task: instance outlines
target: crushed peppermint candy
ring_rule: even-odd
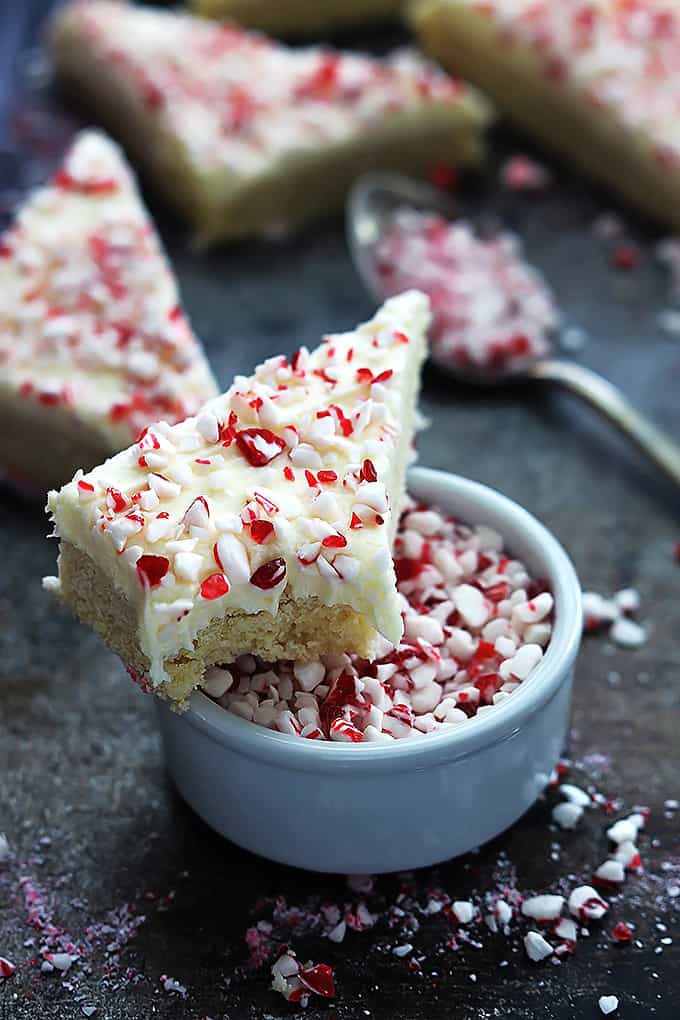
[[[584,633],[591,634],[606,629],[611,640],[620,647],[629,648],[638,648],[647,641],[647,629],[631,617],[640,609],[640,596],[636,589],[627,588],[617,592],[610,598],[591,591],[583,591],[582,600],[584,623]]]
[[[10,977],[15,973],[16,967],[11,961],[4,957],[0,956],[0,979],[4,980]]]
[[[530,577],[525,565],[504,553],[502,536],[485,526],[469,527],[430,508],[412,505],[402,516],[394,545],[394,560],[404,624],[404,636],[397,648],[386,643],[373,663],[346,655],[333,655],[314,663],[264,662],[252,656],[243,656],[234,663],[207,671],[202,689],[227,710],[264,727],[308,739],[352,742],[387,742],[453,728],[500,704],[516,690],[540,662],[552,631],[553,598],[544,582]],[[568,803],[562,806],[582,813],[582,808]]]
[[[544,167],[526,155],[516,154],[507,159],[501,168],[501,180],[505,188],[510,191],[517,192],[536,193],[544,191],[550,182],[550,175]]]
[[[0,278],[3,290],[0,337],[0,361],[3,377],[21,399],[46,411],[54,409],[56,423],[65,412],[82,428],[90,428],[105,450],[113,452],[131,443],[142,428],[160,417],[173,424],[194,413],[218,391],[206,360],[181,307],[175,281],[119,148],[96,131],[84,131],[77,136],[50,183],[34,192],[0,240]]]
[[[580,763],[560,760],[550,780],[543,805],[538,807],[547,823],[554,796],[566,797],[564,787],[590,792],[590,821],[599,828],[584,840],[570,833],[563,838],[573,863],[541,889],[523,890],[509,853],[509,845],[489,846],[436,868],[392,876],[349,875],[344,889],[313,876],[304,879],[302,899],[292,900],[281,894],[261,898],[253,867],[253,899],[242,954],[219,979],[234,988],[238,1003],[252,993],[247,984],[266,985],[265,968],[270,969],[273,990],[303,1008],[314,999],[343,999],[343,984],[355,970],[356,954],[370,954],[408,983],[440,975],[473,980],[468,952],[488,951],[509,957],[522,949],[524,973],[546,961],[551,970],[575,953],[634,953],[647,945],[660,952],[670,944],[669,932],[680,902],[680,859],[662,850],[658,831],[645,842],[645,867],[626,869],[625,882],[609,887],[609,906],[595,888],[583,883],[592,867],[583,856],[584,846],[600,843],[606,833],[618,849],[633,832],[642,839],[646,808],[624,811],[621,801],[595,788],[597,754]],[[35,869],[44,870],[44,851],[52,841],[44,835],[35,841],[37,853],[28,859],[10,859],[0,871],[0,895],[19,910],[11,932],[11,956],[0,961],[0,978],[12,978],[20,995],[40,982],[58,983],[59,993],[86,1017],[106,1011],[112,997],[139,986],[139,994],[159,992],[185,1000],[192,1015],[209,989],[201,988],[200,995],[166,973],[145,973],[146,946],[134,942],[155,937],[145,926],[145,913],[173,910],[175,890],[162,895],[149,889],[137,891],[134,902],[120,906],[98,919],[81,915],[87,904],[71,899],[74,875],[46,875],[43,887],[31,876]],[[194,876],[183,870],[179,877],[189,890],[202,882],[201,869]],[[301,888],[295,874],[284,869],[280,876],[289,890]],[[101,997],[99,1008],[92,1005],[93,980]],[[62,926],[69,913],[78,926],[72,931]],[[546,828],[546,846],[556,847],[549,823]],[[71,963],[61,971],[47,961],[58,963]],[[574,782],[565,782],[569,771],[575,771]]]
[[[618,1008],[619,1000],[616,995],[604,995],[599,997],[598,1004],[601,1012],[605,1015],[615,1012]]]
[[[527,956],[534,962],[541,962],[553,954],[553,947],[540,933],[533,931],[529,931],[525,936],[523,941]]]
[[[509,232],[501,231],[488,238],[481,237],[469,222],[462,220],[450,222],[438,215],[402,208],[395,213],[375,251],[376,267],[386,293],[396,293],[408,287],[416,287],[430,295],[433,312],[431,343],[433,358],[458,368],[497,371],[521,367],[529,360],[548,353],[551,347],[551,338],[559,324],[559,313],[549,288],[539,273],[524,260],[520,240]]]
[[[334,973],[328,964],[314,964],[310,961],[303,965],[300,964],[293,949],[282,952],[271,968],[272,980],[272,989],[278,992],[288,1001],[306,1006],[311,994],[330,999],[335,997]]]

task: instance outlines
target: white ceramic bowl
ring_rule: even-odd
[[[486,524],[503,534],[508,549],[529,566],[534,575],[548,578],[555,601],[554,632],[543,659],[530,678],[494,711],[443,732],[385,744],[318,743],[267,730],[228,712],[200,693],[194,693],[189,711],[178,715],[159,701],[160,719],[169,771],[181,795],[209,825],[235,843],[264,857],[309,870],[346,873],[380,873],[426,866],[463,853],[491,839],[515,822],[536,801],[561,753],[568,723],[573,672],[582,629],[580,590],[573,566],[558,542],[533,516],[494,490],[453,475],[417,467],[409,475],[409,490],[414,497],[472,524]]]

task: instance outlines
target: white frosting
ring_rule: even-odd
[[[349,604],[395,645],[401,639],[402,624],[391,552],[411,449],[419,375],[430,317],[427,297],[413,290],[389,300],[371,321],[346,334],[329,336],[312,354],[301,348],[290,364],[284,356],[268,359],[250,378],[237,377],[228,393],[209,402],[198,416],[172,427],[162,422],[149,428],[137,444],[48,496],[58,535],[89,554],[138,610],[140,647],[151,659],[151,679],[156,686],[167,679],[162,661],[191,646],[200,629],[229,611],[276,613],[284,589],[297,599],[315,595],[324,605]],[[263,567],[273,587],[260,587]]]
[[[180,308],[176,285],[128,168],[117,146],[100,133],[87,131],[78,135],[52,182],[34,193],[0,242],[0,387],[49,409],[65,408],[84,426],[98,433],[113,451],[127,445],[148,422],[163,416],[174,422],[193,413],[218,390],[204,356]]]

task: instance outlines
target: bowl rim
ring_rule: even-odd
[[[440,494],[434,500],[444,512],[456,514],[456,499],[476,502],[483,507],[482,516],[512,517],[515,528],[521,527],[529,542],[537,547],[546,563],[555,605],[554,629],[542,660],[528,679],[493,712],[474,717],[464,724],[444,732],[440,730],[413,740],[403,740],[388,744],[303,741],[297,736],[272,731],[230,713],[199,691],[193,691],[188,710],[182,714],[173,713],[166,703],[158,701],[160,711],[173,714],[176,723],[190,725],[219,744],[248,757],[288,769],[323,773],[350,770],[355,774],[408,771],[439,765],[479,752],[488,746],[513,738],[526,721],[554,697],[562,684],[568,682],[579,649],[582,633],[581,589],[573,564],[558,541],[541,522],[521,506],[491,487],[444,471],[418,467],[409,472],[409,490],[436,489]],[[502,525],[495,525],[502,534]]]

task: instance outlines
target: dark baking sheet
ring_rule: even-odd
[[[180,801],[165,776],[151,699],[139,695],[116,660],[40,590],[40,577],[54,570],[55,546],[44,539],[47,527],[41,506],[1,490],[2,566],[0,570],[0,831],[6,831],[15,854],[0,870],[0,953],[22,966],[0,987],[0,1018],[82,1018],[82,1006],[96,1005],[95,1018],[281,1018],[301,1013],[268,990],[268,970],[245,970],[247,926],[272,912],[262,898],[283,894],[294,905],[313,897],[343,902],[345,879],[312,876],[257,860],[214,835]],[[628,585],[638,586],[652,638],[635,653],[613,648],[604,637],[586,639],[579,662],[569,754],[577,763],[574,782],[593,780],[605,795],[652,807],[652,816],[642,844],[649,877],[630,879],[607,920],[560,966],[529,964],[517,937],[483,936],[483,948],[444,949],[446,924],[427,918],[410,941],[425,958],[419,975],[389,952],[402,938],[382,922],[371,932],[350,933],[340,947],[312,935],[294,940],[299,954],[334,966],[339,994],[333,1004],[310,1003],[309,1018],[579,1018],[598,1017],[598,995],[616,993],[624,1020],[677,1018],[680,1008],[680,943],[659,940],[676,935],[680,901],[661,894],[680,867],[679,815],[663,811],[664,800],[680,797],[680,662],[678,592],[680,569],[672,550],[680,535],[680,498],[633,451],[570,398],[536,388],[495,394],[465,388],[427,370],[422,406],[432,425],[419,442],[421,464],[461,473],[498,488],[536,513],[569,549],[585,587],[607,593]],[[505,154],[532,148],[510,132],[495,133],[493,165],[482,183],[463,196],[466,211],[487,210],[520,232],[528,254],[553,284],[567,321],[588,330],[581,360],[604,373],[670,433],[680,433],[680,340],[661,331],[657,314],[670,305],[668,280],[653,258],[659,232],[552,161],[555,185],[532,199],[501,190],[496,169]],[[331,221],[288,243],[243,245],[200,256],[190,251],[180,224],[151,201],[181,285],[186,306],[222,384],[270,354],[316,343],[324,330],[350,327],[372,311],[348,258],[341,221]],[[592,813],[577,833],[550,833],[548,800],[492,845],[413,879],[418,894],[437,881],[456,899],[486,888],[501,857],[515,869],[521,890],[541,890],[568,873],[584,876],[605,857],[604,818]],[[27,0],[0,6],[0,185],[3,195],[30,182],[54,156],[55,122],[23,97],[18,72],[47,4]],[[120,968],[106,979],[99,950],[78,978],[42,975],[34,965],[20,877],[42,889],[57,922],[78,935],[116,909],[110,938],[124,940],[123,904],[145,919],[120,954]],[[592,232],[592,221],[608,209],[621,213],[642,254],[640,267],[627,275],[610,267],[609,247]],[[608,934],[617,919],[635,922],[640,945],[616,946]],[[376,909],[395,901],[398,879],[380,879],[370,905]],[[162,989],[163,973],[187,985],[187,999]],[[389,38],[376,34],[363,43],[380,50]],[[560,861],[551,860],[552,843],[560,844]]]

